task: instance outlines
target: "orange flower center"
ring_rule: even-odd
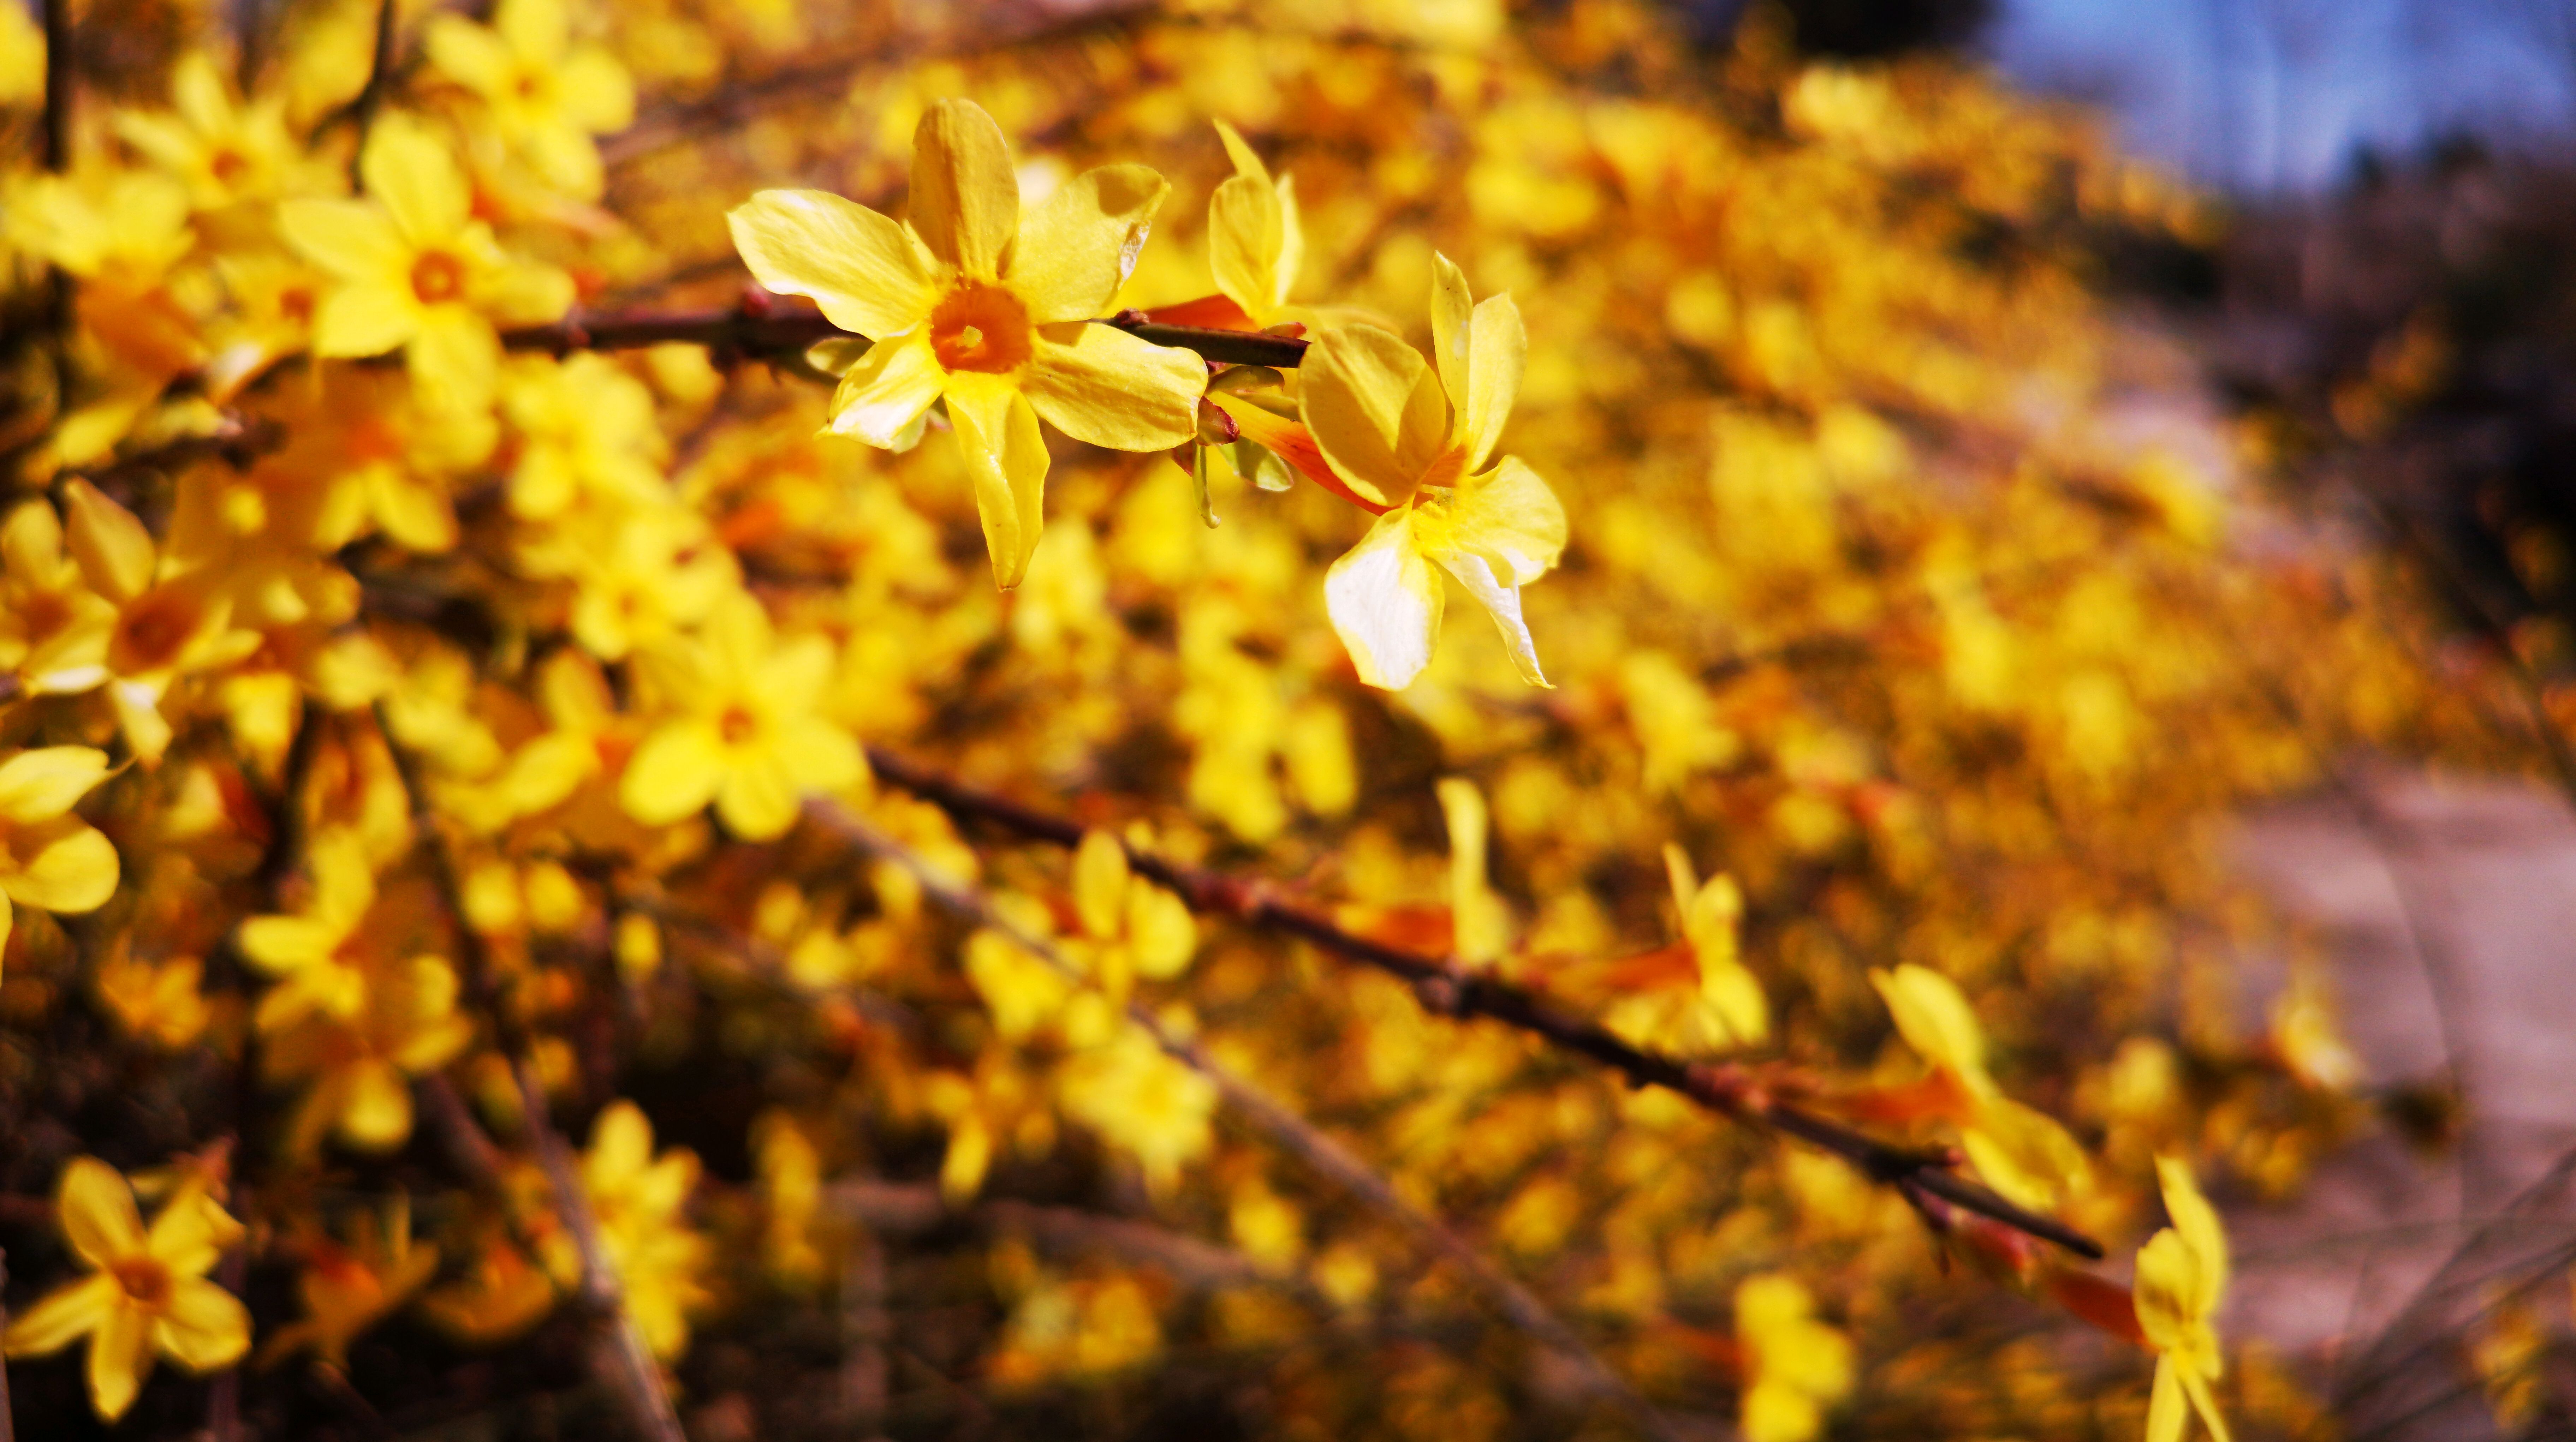
[[[725,746],[736,747],[747,745],[760,731],[759,718],[743,705],[736,704],[727,707],[718,720],[719,735]]]
[[[460,259],[446,251],[428,251],[421,254],[412,268],[411,281],[416,297],[424,304],[437,304],[454,300],[463,293],[465,278],[465,267]]]
[[[936,357],[945,370],[1002,374],[1016,369],[1030,358],[1033,347],[1032,329],[1025,306],[1017,297],[1001,287],[968,282],[946,296],[931,313],[929,333]]]
[[[112,649],[117,670],[129,674],[158,670],[172,665],[196,629],[197,611],[194,598],[180,590],[172,589],[144,597],[120,616]]]
[[[136,1303],[147,1308],[159,1308],[166,1304],[173,1288],[173,1280],[166,1266],[156,1259],[139,1256],[118,1260],[110,1270],[121,1288]]]
[[[229,188],[238,184],[250,169],[250,161],[236,150],[226,148],[217,151],[210,159],[209,167],[212,175],[217,181]]]

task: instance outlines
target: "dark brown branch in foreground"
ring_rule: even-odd
[[[496,1042],[515,1082],[528,1132],[555,1199],[557,1213],[574,1241],[581,1265],[580,1297],[600,1329],[592,1361],[602,1383],[616,1395],[635,1434],[649,1442],[686,1442],[659,1367],[623,1298],[622,1289],[568,1143],[550,1121],[548,1101],[529,1058],[529,1037],[496,995],[489,957],[465,910],[463,880],[420,778],[415,758],[396,739],[380,704],[376,717],[407,793],[418,842],[428,850],[433,880],[455,929],[457,958],[464,992],[473,1008],[492,1021]],[[465,1161],[491,1149],[474,1145],[471,1130],[453,1127],[459,1117],[470,1125],[470,1114],[439,1100],[436,1114],[454,1130],[449,1146]]]
[[[1876,1182],[1896,1187],[1920,1208],[1922,1197],[1934,1198],[2096,1261],[2105,1255],[2100,1243],[2060,1221],[2031,1211],[1956,1173],[1950,1154],[1895,1146],[1773,1096],[1749,1070],[1733,1064],[1692,1063],[1636,1048],[1593,1021],[1522,989],[1431,957],[1355,935],[1316,911],[1282,900],[1260,882],[1181,866],[1130,848],[1132,868],[1173,891],[1191,910],[1298,937],[1336,956],[1407,981],[1428,1010],[1459,1019],[1479,1018],[1500,1022],[1616,1071],[1635,1086],[1663,1086],[1742,1123],[1772,1128],[1839,1156]],[[878,778],[932,802],[961,820],[985,822],[1029,839],[1071,848],[1080,843],[1085,829],[1077,823],[974,789],[873,747],[868,758]]]
[[[572,316],[553,324],[503,331],[504,348],[562,354],[582,350],[612,351],[672,343],[705,345],[720,359],[790,362],[821,341],[854,337],[815,311],[783,304],[760,292],[752,292],[742,304],[723,309]],[[1293,368],[1299,365],[1309,342],[1281,335],[1155,324],[1132,310],[1098,323],[1119,328],[1157,345],[1191,349],[1211,361]]]

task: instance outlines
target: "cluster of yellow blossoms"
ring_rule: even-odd
[[[1631,1389],[1670,1413],[1738,1416],[1750,1438],[2050,1434],[2295,1411],[2275,1371],[2220,1365],[2226,1244],[2193,1170],[2276,1192],[2363,1117],[2318,971],[2304,968],[2271,1035],[2242,1035],[2230,963],[2286,937],[2217,881],[2206,826],[2355,742],[2494,760],[2487,687],[2428,683],[2404,601],[2365,559],[2286,552],[2209,428],[2155,431],[2108,400],[2171,380],[2128,365],[2082,281],[2091,236],[2194,226],[2193,207],[2060,115],[1944,64],[1806,65],[1758,12],[1734,48],[1695,59],[1635,3],[1255,6],[1184,0],[1004,39],[1002,6],[942,28],[907,5],[501,0],[487,16],[305,0],[219,45],[195,21],[80,50],[59,167],[0,175],[0,465],[0,1081],[14,1357],[89,1343],[86,1397],[102,1417],[184,1410],[153,1370],[307,1361],[396,1418],[423,1401],[413,1316],[461,1347],[586,1335],[608,1294],[710,1435],[866,1435],[887,1404],[799,1370],[836,1327],[851,1377],[894,1329],[926,1409],[1114,1407],[1175,1358],[1241,1370],[1281,1431],[1485,1437]],[[1658,1090],[1629,1092],[1511,1028],[1435,1016],[1415,990],[1274,932],[1195,919],[1169,870],[1228,879],[1238,918],[1286,897],[1354,937],[1595,1018],[1621,1039],[1944,1156],[2016,1204],[2119,1241],[2168,1216],[2124,1289],[1999,1226],[1913,1198]],[[2029,1312],[1930,1307],[1956,1255],[2158,1355],[2112,1394],[2067,1371]],[[1071,855],[965,839],[928,767],[1049,812]],[[1460,1292],[1499,1279],[1588,1349],[1583,1390],[1491,1324]],[[39,135],[42,40],[0,3],[0,128]],[[252,1370],[239,1397],[283,1436],[325,1401]],[[531,1346],[477,1364],[496,1405],[553,1386]],[[13,1369],[22,1408],[71,1391],[39,1365]],[[1496,622],[1440,637],[1452,583]],[[588,1119],[588,1150],[565,1165],[551,1112]]]

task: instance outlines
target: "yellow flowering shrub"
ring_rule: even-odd
[[[2299,1404],[2227,1363],[2225,1235],[2192,1175],[2275,1193],[2365,1114],[2322,964],[2280,998],[2238,997],[2231,964],[2279,939],[2219,871],[2210,826],[2355,746],[2518,766],[2505,677],[2426,661],[2420,602],[2379,560],[2298,533],[2211,430],[2142,446],[2114,403],[2142,385],[2091,282],[2098,238],[2193,229],[2198,207],[2062,112],[1946,61],[1808,64],[1758,9],[1730,48],[1694,57],[1649,6],[1182,1],[1099,10],[773,3],[95,4],[49,112],[40,35],[0,4],[0,124],[18,145],[0,178],[0,937],[0,1178],[14,1396],[41,1436],[82,1405],[141,1434],[436,1429],[543,1403],[584,1436],[1195,1433],[1202,1406],[1263,1435],[2048,1436],[2263,1432]],[[1494,623],[1442,628],[1453,587]]]

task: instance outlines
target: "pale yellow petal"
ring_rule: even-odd
[[[915,130],[909,209],[910,226],[936,258],[973,279],[997,280],[1018,231],[1020,196],[1005,137],[992,117],[973,101],[946,98],[930,106]]]
[[[78,1157],[68,1164],[58,1187],[59,1224],[72,1251],[94,1267],[106,1268],[143,1250],[145,1235],[130,1185],[118,1171],[93,1157]]]
[[[110,1273],[94,1272],[54,1291],[9,1321],[4,1348],[9,1356],[32,1356],[48,1354],[97,1329],[124,1300],[123,1290]]]
[[[1976,1096],[1991,1096],[1996,1089],[1985,1068],[1982,1028],[1957,985],[1946,976],[1910,962],[1891,971],[1873,970],[1869,977],[1887,1005],[1898,1030],[1910,1047],[1931,1064],[1950,1072]]]
[[[9,849],[16,853],[14,870],[0,874],[0,888],[16,903],[58,913],[86,913],[103,904],[115,891],[119,875],[117,852],[105,835],[74,818],[64,818],[40,828],[36,838],[13,837]]]
[[[113,1423],[130,1408],[153,1364],[151,1317],[133,1306],[119,1306],[109,1311],[93,1334],[87,1359],[86,1378],[94,1407],[100,1417]]]
[[[471,196],[464,175],[443,139],[422,120],[397,112],[380,116],[370,130],[360,173],[367,193],[382,202],[405,238],[417,247],[446,242],[464,228],[471,213]]]
[[[1222,120],[1215,120],[1214,125],[1238,176],[1256,179],[1266,185],[1270,180],[1269,172],[1260,157],[1230,124]]]
[[[1457,441],[1467,448],[1466,467],[1472,471],[1483,467],[1497,446],[1522,383],[1527,351],[1526,331],[1515,303],[1508,294],[1489,297],[1473,313],[1471,350],[1467,370],[1467,393],[1462,405]]]
[[[1445,441],[1448,407],[1436,372],[1403,338],[1362,322],[1330,328],[1318,335],[1305,355],[1300,372],[1301,411],[1308,430],[1332,470],[1359,495],[1380,504],[1394,505],[1408,498]]]
[[[2209,1430],[2214,1442],[2231,1442],[2230,1430],[2205,1378],[2176,1366],[2180,1384],[2194,1411]],[[2171,1364],[2160,1363],[2159,1373],[2160,1380],[2166,1366]]]
[[[1516,458],[1507,457],[1491,472],[1470,478],[1460,486],[1449,513],[1449,543],[1457,549],[1483,557],[1503,584],[1520,587],[1536,580],[1558,562],[1567,540],[1567,520],[1562,504],[1542,478]]]
[[[2182,1442],[2188,1423],[2188,1404],[2176,1365],[2171,1359],[2159,1358],[2154,1372],[2145,1431],[2145,1442]]]
[[[884,337],[912,329],[927,315],[933,299],[929,280],[922,272],[913,242],[897,222],[844,198],[820,190],[766,190],[727,213],[733,241],[755,278],[773,292],[811,297],[834,324],[869,337]]]
[[[1380,517],[1363,540],[1329,569],[1324,586],[1329,617],[1349,652],[1362,682],[1387,689],[1399,689],[1411,682],[1428,663],[1441,618],[1444,597],[1439,582],[1414,544],[1409,513],[1400,509]]]
[[[1239,174],[1220,183],[1210,200],[1209,225],[1210,263],[1217,288],[1257,322],[1265,319],[1280,304],[1276,281],[1279,269],[1283,219],[1278,196],[1267,180]]]
[[[1131,876],[1126,852],[1114,836],[1096,828],[1085,833],[1075,855],[1072,871],[1072,888],[1077,914],[1084,931],[1094,939],[1114,939],[1119,933]]]
[[[1049,459],[1030,401],[998,377],[964,373],[950,377],[947,392],[949,412],[973,477],[976,501],[998,587],[1008,590],[1020,583],[1038,542],[1042,524],[1042,496]]]
[[[1062,185],[1025,217],[1008,265],[1007,282],[1028,308],[1031,323],[1044,325],[1101,318],[1135,265],[1169,186],[1162,176],[1144,165],[1122,164],[1091,169]]]
[[[325,297],[317,311],[313,331],[313,352],[322,357],[362,357],[379,355],[408,343],[421,329],[422,310],[406,291],[389,285],[358,283],[336,288]]]
[[[345,1076],[346,1090],[337,1122],[336,1133],[344,1143],[361,1150],[381,1152],[400,1146],[410,1135],[413,1117],[411,1093],[407,1081],[390,1061],[371,1057],[356,1064]]]
[[[68,514],[67,538],[69,547],[89,585],[111,599],[124,603],[142,594],[152,581],[158,554],[150,533],[135,515],[84,479],[74,479],[62,489]]]
[[[636,100],[633,80],[623,65],[602,47],[585,45],[574,50],[559,67],[557,83],[567,118],[593,134],[604,134],[620,130],[633,122]]]
[[[492,15],[495,29],[521,61],[542,64],[560,59],[567,47],[569,18],[561,0],[503,0]]]
[[[795,822],[799,809],[800,787],[798,770],[782,750],[772,750],[762,754],[739,758],[727,771],[716,798],[716,811],[729,831],[745,841],[769,841],[785,833]]]
[[[2215,1212],[2198,1189],[2187,1161],[2170,1157],[2158,1157],[2157,1164],[2161,1191],[2174,1227],[2198,1261],[2207,1291],[2204,1305],[2213,1309],[2225,1285],[2230,1268],[2225,1235]]]
[[[331,199],[295,199],[279,204],[276,223],[281,238],[306,259],[345,279],[378,281],[406,276],[414,253],[386,208],[370,201]]]
[[[506,46],[495,33],[456,14],[433,15],[423,39],[431,65],[448,78],[491,100],[504,95],[516,81],[515,68]]]
[[[449,304],[424,308],[418,330],[405,354],[411,375],[432,407],[470,411],[488,406],[496,388],[501,349],[498,335],[489,319],[462,305]]]
[[[630,760],[620,785],[620,798],[629,815],[648,825],[668,824],[696,812],[713,799],[723,780],[726,751],[714,723],[700,718],[685,718],[667,723],[639,745]]]
[[[1522,615],[1519,589],[1499,579],[1485,557],[1474,551],[1443,550],[1434,557],[1471,595],[1493,619],[1523,681],[1546,688],[1552,686],[1543,675],[1533,638]]]
[[[199,1278],[178,1281],[155,1333],[157,1348],[191,1372],[205,1373],[231,1365],[246,1353],[250,1336],[250,1320],[246,1308],[232,1293],[209,1281]]]
[[[0,763],[0,819],[20,824],[50,821],[65,814],[109,774],[106,753],[89,747],[59,746],[24,751]]]
[[[1433,259],[1433,280],[1430,300],[1434,358],[1445,391],[1456,413],[1465,413],[1470,393],[1469,375],[1473,312],[1469,286],[1460,268],[1445,255],[1435,252]]]
[[[906,433],[939,397],[945,377],[927,335],[917,328],[909,334],[874,345],[843,376],[832,398],[827,429],[834,434],[850,435],[882,448],[899,449]]]
[[[1040,416],[1073,438],[1115,450],[1152,451],[1180,445],[1195,435],[1197,406],[1206,378],[1205,364],[1193,350],[1155,345],[1112,326],[1080,324],[1041,330],[1034,354],[1019,383]]]

